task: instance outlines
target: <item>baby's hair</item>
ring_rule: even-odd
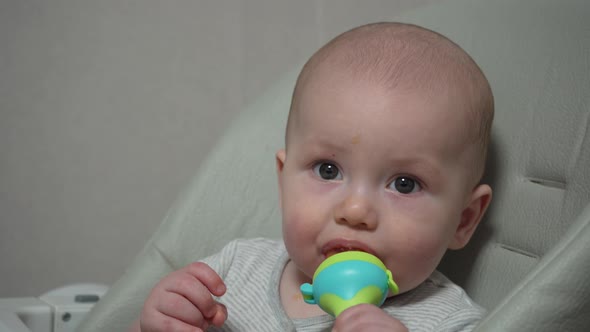
[[[474,164],[474,176],[478,182],[483,173],[490,137],[491,128],[494,112],[494,102],[492,92],[488,82],[480,68],[463,49],[443,35],[416,25],[390,22],[364,25],[348,31],[334,38],[315,53],[304,66],[297,80],[293,94],[286,134],[286,141],[289,136],[289,123],[297,108],[299,100],[307,82],[324,70],[344,70],[349,77],[378,84],[388,89],[401,89],[412,90],[418,88],[429,93],[444,91],[454,91],[466,96],[464,104],[469,111],[469,128],[465,128],[465,139],[478,145],[480,154]]]

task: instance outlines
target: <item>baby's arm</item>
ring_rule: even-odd
[[[194,331],[195,327],[204,331],[209,325],[222,326],[227,317],[227,310],[223,305],[215,301],[212,295],[222,296],[226,290],[224,282],[214,270],[205,263],[197,262],[171,273],[158,282],[152,290],[145,303],[139,320],[131,327],[131,331],[141,331],[145,332],[158,331]]]
[[[361,331],[383,331],[408,332],[408,330],[400,321],[395,318],[390,316],[380,308],[371,304],[359,304],[345,310],[336,318],[332,332]]]

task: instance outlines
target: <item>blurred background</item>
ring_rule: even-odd
[[[0,0],[0,297],[37,296],[46,291],[69,283],[88,282],[111,284],[120,276],[156,229],[174,200],[188,183],[220,134],[233,118],[287,71],[301,65],[315,50],[335,35],[360,24],[391,19],[393,14],[428,5],[435,1],[349,0],[312,1],[264,0],[173,0]],[[274,155],[268,155],[268,163],[274,163]]]

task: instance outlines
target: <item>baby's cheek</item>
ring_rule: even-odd
[[[283,209],[283,236],[288,249],[298,247],[306,244],[307,239],[308,241],[310,229],[309,225],[306,225],[306,217],[303,209],[299,208],[295,205],[291,205]]]
[[[446,249],[446,242],[441,240],[438,236],[430,236],[425,234],[421,238],[408,241],[404,244],[401,244],[404,248],[399,248],[396,260],[395,267],[392,271],[394,278],[400,287],[401,291],[407,291],[414,288],[427,279],[436,268]]]
[[[317,208],[312,199],[306,195],[296,190],[292,190],[284,203],[282,210],[284,227],[292,228],[293,230],[302,231],[306,230],[311,225],[317,222],[318,217],[317,214]]]
[[[299,232],[304,228],[302,224],[305,219],[304,213],[301,208],[297,208],[296,204],[291,204],[290,206],[283,208],[283,225],[284,231],[293,232]]]

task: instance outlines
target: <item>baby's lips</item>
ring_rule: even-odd
[[[377,256],[374,250],[364,243],[360,241],[355,240],[341,239],[336,239],[328,242],[322,248],[322,253],[326,258],[334,254],[347,251],[361,251]]]

